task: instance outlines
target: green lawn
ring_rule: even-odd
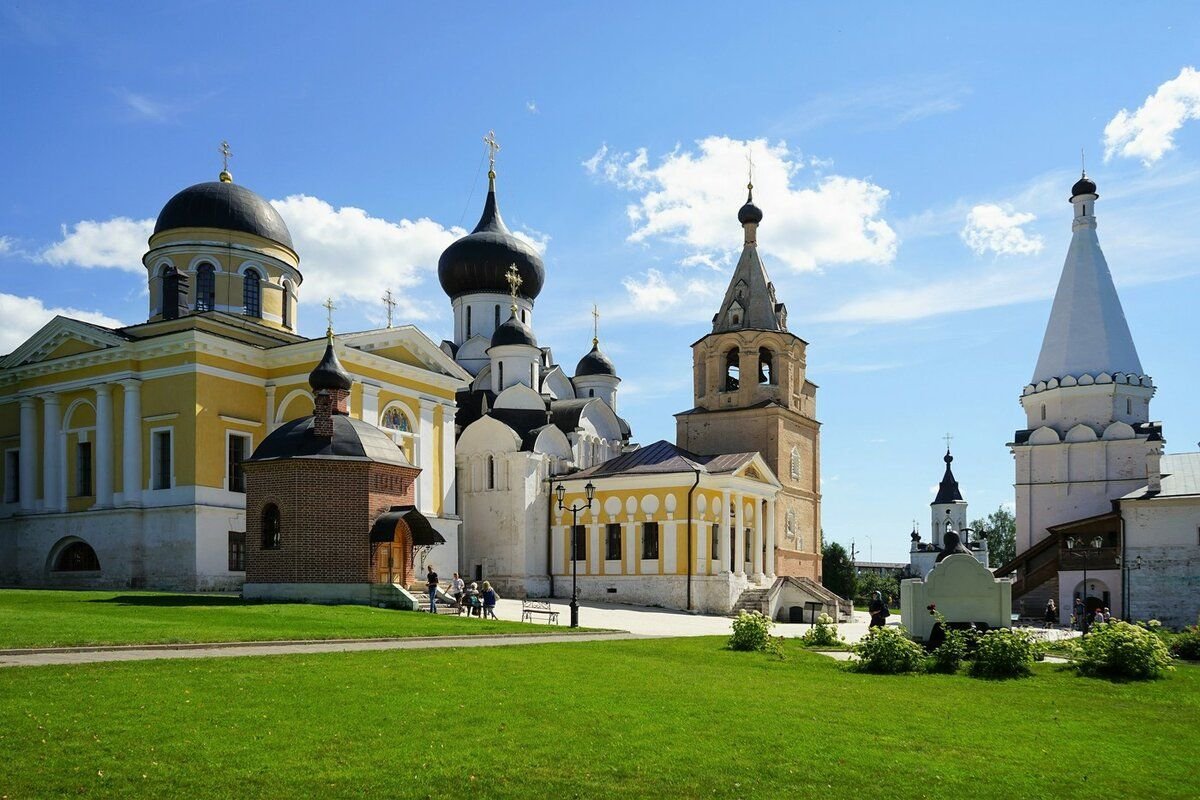
[[[1200,751],[1200,668],[1183,666],[1161,682],[1123,684],[1087,679],[1044,664],[1031,679],[987,683],[962,676],[872,676],[849,673],[832,660],[789,646],[790,661],[724,650],[721,638],[703,638],[108,664],[0,669],[0,796],[187,797],[672,798],[676,797],[1025,798],[1196,797],[1195,754]]]
[[[401,637],[546,631],[546,627],[515,622],[405,612],[358,606],[323,606],[300,604],[247,603],[234,596],[132,592],[89,592],[30,590],[0,590],[0,649],[10,648],[118,644]]]

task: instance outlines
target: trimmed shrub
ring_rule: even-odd
[[[833,647],[842,644],[842,639],[837,633],[832,619],[829,615],[822,613],[817,618],[812,628],[800,637],[803,647]]]
[[[1173,637],[1170,647],[1171,654],[1177,658],[1189,660],[1200,660],[1200,626],[1192,626],[1185,629]]]
[[[908,638],[903,626],[871,628],[863,639],[851,649],[859,657],[853,668],[859,671],[880,674],[895,674],[919,671],[922,667],[925,655],[922,647]]]
[[[1171,657],[1166,643],[1157,635],[1141,627],[1123,622],[1113,622],[1094,626],[1076,643],[1074,665],[1081,674],[1092,676],[1141,680],[1158,678],[1171,669]]]
[[[1024,677],[1032,674],[1032,668],[1038,651],[1036,641],[1029,633],[1003,628],[986,631],[978,638],[973,660],[970,665],[970,674],[975,677],[996,678]]]
[[[963,631],[954,629],[947,629],[943,643],[933,650],[928,660],[928,670],[932,672],[952,674],[957,672],[967,653],[967,636]]]
[[[733,631],[728,643],[728,648],[732,650],[751,651],[762,651],[766,649],[770,640],[770,630],[773,622],[758,611],[747,612],[742,611],[732,623]]]

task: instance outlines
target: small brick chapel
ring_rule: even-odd
[[[337,357],[334,338],[330,330],[324,357],[308,376],[314,399],[314,414],[285,423],[269,434],[244,464],[246,479],[246,579],[242,595],[247,599],[363,604],[416,607],[406,589],[411,583],[418,552],[446,542],[414,505],[414,486],[420,471],[409,462],[404,452],[385,431],[348,414],[348,400],[353,381]]]

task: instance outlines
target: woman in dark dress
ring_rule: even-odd
[[[888,611],[887,607],[883,600],[881,592],[875,591],[868,606],[869,613],[871,617],[869,627],[885,627]]]

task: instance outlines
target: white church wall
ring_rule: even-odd
[[[1120,570],[1087,570],[1087,597],[1095,597],[1104,602],[1114,615],[1119,617],[1123,616],[1123,611],[1120,587],[1121,575]],[[1084,598],[1084,573],[1081,568],[1071,570],[1060,570],[1058,578],[1059,594],[1057,600],[1061,619],[1068,621],[1072,613],[1076,594]]]
[[[1135,620],[1158,619],[1165,625],[1176,628],[1197,624],[1200,616],[1200,497],[1181,497],[1122,502],[1122,515],[1125,525],[1127,545],[1125,562],[1128,566],[1130,616]],[[1141,567],[1135,566],[1140,556]]]

